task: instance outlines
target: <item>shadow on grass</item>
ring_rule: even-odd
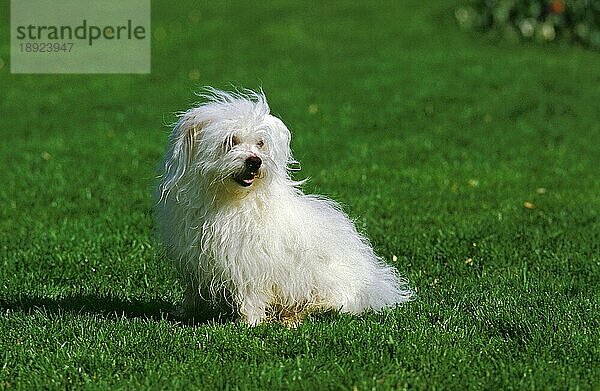
[[[209,306],[200,309],[192,316],[185,316],[179,312],[179,307],[169,302],[160,299],[148,301],[132,299],[124,299],[106,295],[76,294],[58,298],[51,298],[39,296],[23,296],[13,299],[0,298],[0,308],[1,312],[17,311],[29,314],[38,313],[62,315],[66,313],[96,315],[111,319],[126,318],[124,319],[139,318],[157,321],[165,320],[171,322],[189,326],[213,323],[221,324],[233,321],[233,315],[221,312]]]

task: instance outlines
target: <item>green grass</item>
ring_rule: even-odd
[[[599,54],[563,44],[545,46],[497,42],[459,31],[453,21],[454,4],[440,1],[330,2],[237,2],[176,5],[154,1],[151,75],[10,75],[9,69],[8,5],[2,2],[0,36],[0,185],[0,388],[53,388],[246,389],[250,388],[331,389],[409,388],[430,389],[600,389],[600,180],[600,59]],[[335,197],[371,239],[377,251],[406,275],[418,294],[416,301],[391,311],[357,318],[332,314],[311,317],[295,331],[268,324],[251,329],[239,323],[211,324],[181,322],[172,316],[183,291],[155,241],[151,192],[174,112],[188,107],[202,84],[225,88],[231,84],[266,90],[274,113],[282,117],[293,132],[293,149],[303,168],[299,177],[311,177],[304,190]]]

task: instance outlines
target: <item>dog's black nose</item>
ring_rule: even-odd
[[[260,167],[262,163],[262,160],[257,156],[249,156],[245,161],[245,165],[246,169],[252,172],[257,172]]]

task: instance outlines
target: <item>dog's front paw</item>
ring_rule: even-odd
[[[262,323],[266,320],[266,313],[264,312],[256,312],[252,313],[246,313],[245,315],[243,312],[241,318],[243,322],[253,327],[258,325]]]

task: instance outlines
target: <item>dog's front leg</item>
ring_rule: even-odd
[[[239,311],[243,321],[251,326],[255,326],[263,322],[266,318],[266,310],[268,302],[268,298],[267,295],[259,294],[252,292],[245,291],[238,294]]]

